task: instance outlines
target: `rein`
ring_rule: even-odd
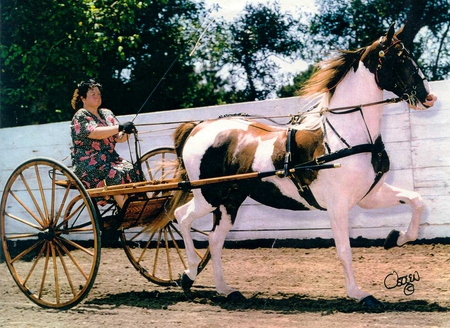
[[[367,107],[376,105],[381,104],[388,104],[397,103],[406,99],[398,97],[394,98],[390,98],[385,100],[369,103],[359,105],[355,106],[355,105],[343,107],[331,108],[324,108],[317,112],[305,111],[298,115],[289,114],[289,115],[266,116],[256,115],[251,115],[246,113],[226,114],[219,116],[219,118],[224,118],[236,116],[240,116],[245,118],[254,119],[262,119],[267,120],[275,124],[280,125],[286,125],[293,122],[291,120],[287,123],[279,123],[273,119],[286,118],[294,118],[302,115],[315,114],[320,114],[328,112],[336,114],[345,114],[353,112],[358,110],[358,108]],[[198,122],[201,120],[184,120],[180,121],[169,121],[163,122],[143,123],[139,123],[133,125],[137,126],[151,126],[170,125],[188,123]],[[352,110],[340,113],[334,113],[337,111],[345,110],[349,110],[350,109]]]
[[[390,98],[380,101],[363,104],[355,106],[356,105],[342,107],[332,108],[322,108],[319,113],[322,114],[328,112],[335,114],[345,114],[354,112],[360,110],[360,108],[373,106],[381,104],[388,104],[397,103],[401,101],[406,100],[405,99],[398,97],[394,97],[396,98]],[[337,111],[346,111],[339,113],[334,113]]]

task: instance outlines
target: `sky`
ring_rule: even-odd
[[[220,4],[221,10],[215,15],[220,15],[227,19],[231,20],[240,13],[247,3],[251,3],[254,4],[259,3],[268,4],[269,0],[204,0],[208,7],[214,4]],[[316,0],[278,0],[282,11],[289,11],[294,12],[298,8],[302,8],[305,10],[313,11],[315,7],[314,2]],[[269,2],[275,2],[272,0]]]

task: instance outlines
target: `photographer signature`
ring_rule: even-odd
[[[387,275],[384,280],[384,284],[387,289],[393,289],[397,287],[400,287],[404,286],[404,293],[406,296],[410,296],[414,293],[415,289],[413,282],[418,281],[420,281],[420,276],[417,270],[414,273],[402,276],[399,276],[397,272],[393,270],[393,272]]]

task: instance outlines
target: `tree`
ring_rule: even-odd
[[[189,102],[202,77],[195,71],[194,60],[188,56],[192,34],[201,23],[204,13],[203,4],[185,0],[174,0],[169,3],[164,0],[146,2],[135,0],[63,0],[59,1],[45,0],[4,0],[2,4],[2,16],[1,53],[2,63],[0,127],[70,120],[74,112],[70,108],[70,100],[77,83],[88,77],[97,77],[104,85],[104,106],[112,108],[117,115],[135,113],[158,83],[168,68],[173,66],[144,110],[149,111],[179,108]]]
[[[377,35],[383,35],[391,23],[396,22],[398,27],[408,24],[407,33],[402,40],[407,48],[412,51],[429,80],[436,80],[448,78],[450,73],[450,3],[446,0],[404,0],[400,1],[380,0],[317,0],[318,12],[310,21],[310,42],[312,46],[309,52],[305,52],[306,57],[314,62],[323,59],[323,55],[334,49],[355,49],[369,44]]]
[[[287,97],[291,97],[299,94],[298,93],[298,92],[304,84],[305,84],[315,71],[315,69],[314,65],[309,65],[306,71],[300,73],[296,75],[293,79],[293,83],[283,86],[277,91],[277,95],[281,98]]]
[[[279,67],[270,57],[275,56],[294,58],[302,46],[298,36],[302,26],[299,21],[295,20],[290,13],[281,13],[279,4],[275,2],[266,5],[260,4],[255,5],[247,4],[244,9],[243,14],[236,19],[230,26],[232,40],[227,59],[232,66],[232,76],[246,82],[245,88],[240,93],[239,98],[249,101],[265,99],[267,95],[277,88],[277,71]]]
[[[0,127],[27,124],[34,122],[45,122],[54,117],[63,118],[65,109],[64,103],[70,103],[71,95],[66,86],[71,85],[81,69],[85,70],[87,74],[91,74],[97,69],[93,54],[86,49],[86,44],[93,37],[85,20],[85,9],[84,2],[75,7],[72,0],[53,1],[49,0],[24,0],[20,1],[4,0],[2,4],[2,23],[1,46],[2,69],[1,90],[1,107]],[[47,23],[42,27],[42,21]]]

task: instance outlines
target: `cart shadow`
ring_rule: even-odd
[[[181,291],[168,290],[166,291],[148,291],[137,292],[133,291],[124,293],[112,294],[86,301],[85,305],[120,306],[140,307],[147,309],[168,309],[168,307],[181,303],[189,302],[213,306],[218,306],[225,310],[232,311],[258,310],[263,311],[272,311],[286,314],[307,312],[318,313],[325,315],[332,314],[336,312],[348,313],[355,312],[368,312],[372,313],[391,312],[450,312],[450,308],[441,306],[434,302],[430,302],[426,300],[417,300],[394,302],[384,302],[384,307],[370,308],[365,307],[354,301],[347,298],[312,298],[305,295],[278,293],[274,295],[264,295],[260,293],[253,295],[249,298],[237,301],[229,301],[226,297],[219,295],[214,291],[196,290],[192,293],[192,297],[189,300]]]

